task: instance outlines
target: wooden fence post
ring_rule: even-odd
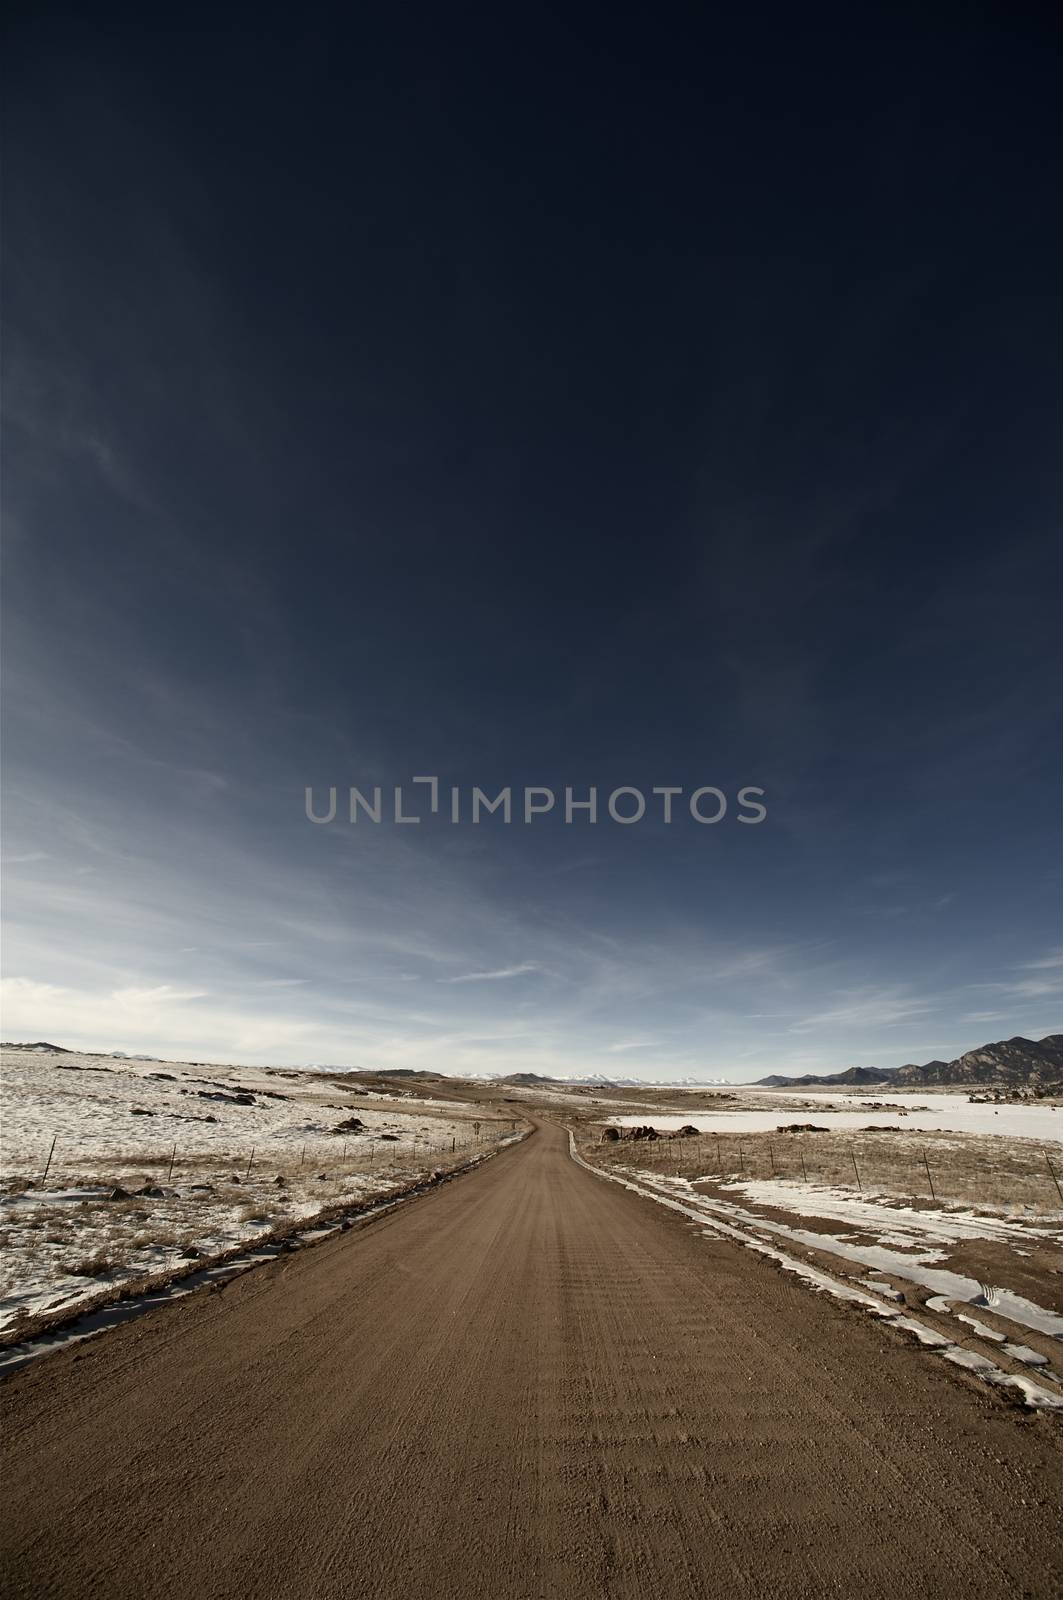
[[[936,1193],[925,1149],[925,1147],[922,1152],[923,1161],[926,1171],[932,1199],[936,1202]]]

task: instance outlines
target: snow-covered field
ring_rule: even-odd
[[[734,1133],[770,1132],[785,1123],[808,1120],[835,1130],[859,1131],[870,1124],[893,1124],[909,1133],[932,1132],[973,1133],[1063,1143],[1063,1108],[1046,1103],[995,1105],[971,1103],[967,1096],[941,1093],[903,1094],[855,1099],[851,1096],[819,1095],[795,1108],[792,1091],[773,1102],[769,1092],[763,1093],[764,1108],[656,1115],[648,1108],[640,1114],[611,1117],[613,1125],[630,1127],[649,1123],[661,1131],[674,1131],[687,1124],[705,1132]]]
[[[64,1313],[116,1286],[213,1258],[282,1225],[408,1182],[486,1148],[509,1130],[472,1105],[360,1093],[357,1077],[348,1085],[315,1074],[32,1051],[4,1050],[0,1131],[0,1332],[16,1330],[31,1315]],[[342,1128],[354,1116],[362,1127]]]
[[[42,1173],[54,1137],[51,1174],[84,1167],[85,1161],[113,1157],[170,1157],[175,1143],[179,1158],[221,1154],[233,1160],[257,1147],[257,1159],[290,1158],[293,1147],[324,1145],[340,1122],[355,1113],[365,1125],[365,1135],[400,1131],[404,1145],[441,1149],[463,1129],[474,1108],[447,1103],[442,1117],[443,1103],[373,1094],[364,1107],[353,1076],[350,1089],[316,1076],[277,1069],[212,1066],[6,1050],[3,1054],[3,1131],[0,1143],[0,1175]]]

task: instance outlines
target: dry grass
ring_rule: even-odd
[[[115,1280],[91,1288],[59,1307],[38,1309],[16,1308],[10,1311],[8,1324],[0,1334],[0,1349],[72,1322],[88,1312],[154,1291],[201,1271],[206,1261],[202,1259],[131,1265],[128,1260],[114,1263]],[[325,1191],[318,1191],[322,1209],[313,1217],[290,1217],[275,1215],[269,1228],[253,1237],[256,1244],[278,1242],[299,1234],[301,1230],[343,1218],[344,1225],[364,1211],[370,1211],[383,1202],[399,1200],[428,1182],[435,1183],[467,1166],[472,1152],[467,1148],[436,1163],[430,1177],[424,1173],[389,1183],[386,1178],[355,1201],[348,1195],[330,1199]],[[251,1241],[246,1237],[219,1251],[210,1252],[211,1264],[224,1263],[243,1253]],[[112,1271],[108,1258],[100,1252],[85,1261],[100,1262],[100,1272]],[[148,1235],[154,1245],[160,1241],[159,1229]],[[75,1265],[63,1264],[61,1271],[74,1272]],[[187,1235],[182,1231],[177,1242],[185,1242]],[[99,1209],[107,1210],[108,1202],[102,1202]],[[120,1203],[109,1203],[112,1211]]]
[[[85,1257],[69,1260],[63,1264],[63,1271],[71,1276],[86,1277],[99,1277],[114,1271],[117,1264],[113,1257],[101,1251]]]
[[[596,1163],[626,1165],[686,1178],[757,1179],[781,1178],[886,1195],[911,1203],[942,1204],[1016,1211],[1036,1215],[1058,1214],[1063,1206],[1043,1151],[1033,1141],[951,1133],[910,1134],[906,1132],[852,1133],[750,1133],[599,1142],[601,1129],[588,1129],[584,1138]],[[1063,1158],[1053,1158],[1057,1175],[1063,1183]]]
[[[263,1149],[249,1165],[250,1152],[223,1151],[176,1160],[170,1173],[170,1156],[153,1158],[130,1151],[81,1158],[77,1166],[53,1166],[47,1189],[97,1191],[82,1200],[52,1201],[48,1192],[9,1176],[0,1188],[10,1194],[25,1192],[29,1203],[3,1206],[4,1257],[0,1267],[0,1295],[7,1297],[66,1276],[102,1256],[126,1273],[155,1269],[160,1251],[195,1247],[211,1258],[241,1236],[256,1237],[269,1227],[388,1189],[431,1171],[460,1164],[487,1147],[487,1139],[476,1140],[470,1127],[468,1139],[446,1148],[351,1138]],[[109,1199],[116,1188],[126,1197]]]

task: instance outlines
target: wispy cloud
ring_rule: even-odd
[[[1023,964],[1024,970],[1040,970],[1059,969],[1063,968],[1063,949],[1056,950],[1037,960]]]
[[[791,1032],[802,1032],[822,1028],[850,1027],[867,1028],[888,1027],[921,1019],[934,1009],[935,1003],[932,999],[914,995],[898,989],[849,990],[838,996],[834,1004],[806,1016],[791,1024]]]
[[[512,966],[484,971],[476,971],[438,979],[442,983],[453,984],[475,982],[504,980],[540,971],[540,964],[532,962],[524,962]]]
[[[1020,977],[1004,981],[996,981],[969,986],[975,989],[1010,997],[1022,1001],[1063,994],[1063,951],[1056,949],[1037,959],[1017,964],[1013,970],[1018,973],[1035,973],[1043,976]]]
[[[113,991],[113,999],[122,1007],[137,1007],[164,1002],[168,1004],[202,999],[207,997],[208,991],[201,989],[182,989],[172,984],[163,984],[150,987],[129,987]]]

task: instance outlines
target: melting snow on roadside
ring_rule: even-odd
[[[894,1239],[904,1248],[903,1253],[884,1244],[862,1242],[771,1221],[736,1204],[694,1194],[685,1179],[655,1179],[659,1183],[684,1194],[703,1216],[724,1218],[765,1231],[784,1240],[829,1253],[929,1289],[934,1295],[975,1306],[990,1305],[998,1315],[1051,1337],[1063,1338],[1063,1318],[1008,1290],[993,1290],[991,1302],[987,1301],[985,1287],[972,1278],[931,1265],[942,1258],[942,1250],[913,1251],[911,1247],[917,1236],[916,1219],[928,1219],[921,1236],[935,1242],[974,1237],[1003,1238],[1007,1223],[962,1215],[954,1221],[969,1224],[967,1231],[948,1232],[953,1220],[952,1216],[908,1211],[908,1231],[895,1230]],[[852,1211],[877,1214],[884,1226],[893,1219],[893,1208],[856,1203]],[[987,1231],[978,1233],[975,1226],[984,1223]],[[1044,1236],[1051,1237],[1051,1230],[1039,1230]],[[1011,1238],[1024,1231],[1016,1228]],[[849,1221],[857,1223],[856,1214]]]
[[[883,1290],[877,1288],[874,1295],[836,1278],[769,1241],[765,1234],[840,1255],[934,1289],[939,1296],[977,1306],[990,1306],[997,1315],[1063,1340],[1063,1319],[1006,1290],[990,1290],[956,1273],[941,1271],[930,1274],[920,1264],[921,1259],[871,1246],[849,1246],[833,1236],[791,1229],[725,1202],[713,1201],[694,1192],[687,1180],[629,1172],[625,1175],[594,1166],[580,1156],[570,1130],[570,1152],[574,1161],[594,1174],[654,1200],[703,1225],[707,1236],[725,1236],[767,1257],[832,1297],[859,1305],[997,1387],[1019,1389],[1028,1407],[1063,1412],[1063,1397],[1030,1379],[1003,1371],[990,1360],[954,1343],[942,1334],[880,1298]],[[1004,1345],[1005,1350],[1017,1358],[1025,1347]],[[936,1284],[926,1284],[927,1277],[933,1276]],[[744,1231],[749,1225],[759,1233]]]
[[[720,1186],[756,1204],[782,1209],[788,1212],[836,1221],[877,1234],[880,1243],[904,1246],[934,1242],[950,1244],[967,1239],[986,1239],[1015,1244],[1029,1237],[1055,1238],[1059,1232],[1052,1222],[1063,1222],[1063,1212],[1043,1219],[1051,1225],[1042,1227],[969,1211],[929,1211],[889,1202],[889,1197],[865,1194],[857,1199],[850,1190],[779,1180],[736,1180]]]
[[[499,1137],[504,1124],[472,1122],[477,1108],[456,1102],[443,1113],[432,1102],[408,1096],[382,1104],[353,1077],[261,1068],[146,1061],[9,1048],[3,1051],[3,1141],[0,1164],[0,1333],[16,1329],[31,1315],[58,1316],[134,1280],[156,1277],[255,1243],[273,1230],[415,1179]]]

